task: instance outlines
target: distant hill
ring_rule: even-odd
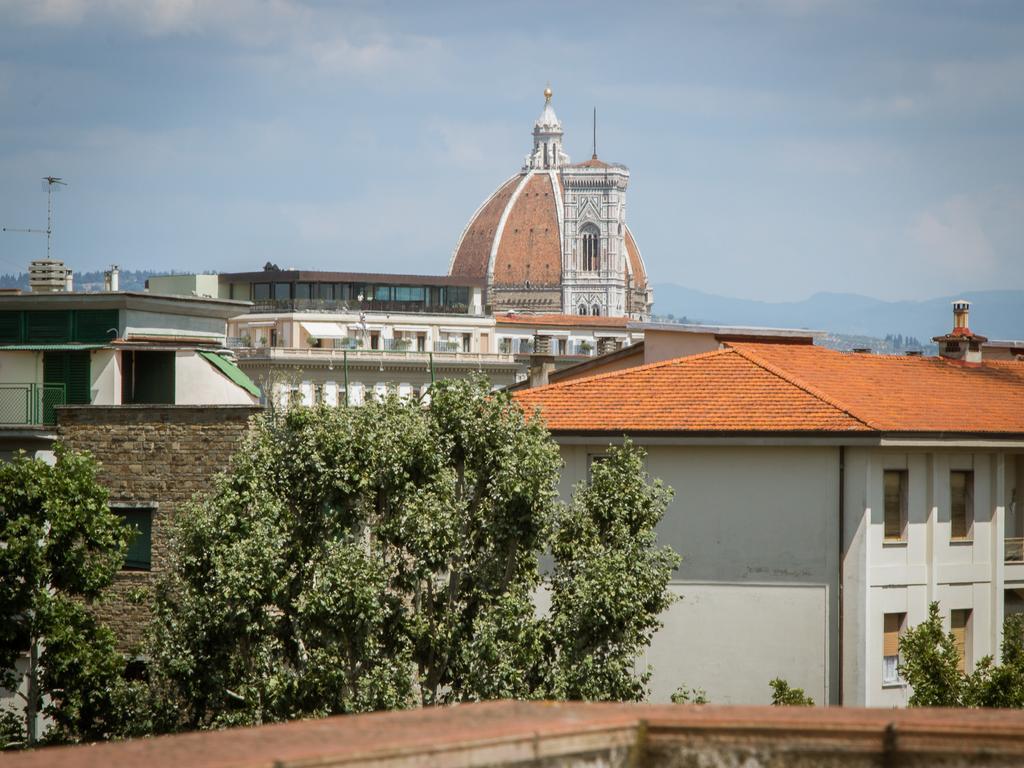
[[[669,314],[693,322],[801,328],[827,331],[834,334],[883,338],[890,335],[914,336],[928,344],[932,337],[946,332],[952,325],[951,301],[963,297],[971,302],[970,326],[973,330],[992,339],[1024,339],[1024,290],[967,291],[957,295],[920,301],[902,301],[888,302],[855,294],[837,293],[819,293],[799,302],[765,302],[724,297],[672,284],[655,284],[655,314],[665,316]]]
[[[131,270],[121,270],[119,276],[119,289],[127,291],[140,291],[144,289],[146,279],[158,275],[169,274],[165,271]],[[74,273],[73,277],[75,290],[82,291],[99,291],[103,289],[104,271],[94,271],[90,272]],[[0,288],[20,288],[24,290],[29,289],[27,272],[17,274],[0,274]]]

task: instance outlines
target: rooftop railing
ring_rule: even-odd
[[[51,425],[55,423],[55,407],[66,403],[65,384],[1,383],[0,388],[0,426],[28,426]]]
[[[464,315],[469,314],[469,307],[465,304],[429,304],[423,301],[383,301],[364,299],[361,303],[357,299],[345,300],[315,299],[255,299],[250,311],[258,313],[271,312],[304,312],[309,311],[332,312],[387,312],[417,314],[449,314]]]
[[[1024,562],[1024,537],[1020,537],[1012,538],[1008,537],[1005,539],[1004,552],[1004,562],[1009,563],[1020,563]]]
[[[450,352],[421,351],[414,348],[408,349],[370,349],[366,348],[354,349],[330,348],[254,347],[256,348],[241,348],[234,350],[239,361],[260,359],[284,361],[289,360],[304,360],[316,362],[339,364],[344,358],[354,361],[370,358],[376,360],[421,360],[426,361],[432,358],[437,363],[463,362],[489,364],[487,363],[515,364],[515,357],[510,354],[454,351]]]

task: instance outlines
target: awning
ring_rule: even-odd
[[[300,324],[309,334],[315,338],[330,339],[337,339],[346,338],[350,335],[339,323],[325,322],[301,322]]]
[[[105,348],[109,346],[105,344],[85,344],[63,343],[55,343],[51,344],[28,344],[6,345],[0,346],[0,351],[65,351],[92,350]]]
[[[250,321],[243,323],[244,327],[254,328],[255,327],[276,327],[276,321]]]
[[[452,334],[464,334],[473,332],[473,328],[447,327],[440,327],[440,332]]]
[[[198,350],[199,354],[225,375],[234,383],[241,387],[254,396],[259,397],[261,393],[259,389],[251,379],[234,363],[223,356],[214,352]]]
[[[425,333],[429,331],[429,327],[425,326],[401,325],[396,325],[393,327],[395,331],[404,332]]]

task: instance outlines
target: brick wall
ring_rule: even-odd
[[[169,529],[178,507],[198,493],[209,489],[214,475],[226,469],[251,417],[261,410],[256,406],[137,406],[70,406],[57,409],[57,438],[74,450],[89,450],[100,463],[99,480],[108,490],[112,504],[137,503],[143,506],[155,505],[152,518],[152,571],[121,571],[96,612],[115,630],[122,648],[129,649],[140,640],[148,615],[148,606],[131,601],[130,594],[138,588],[151,585],[157,575],[167,567]]]

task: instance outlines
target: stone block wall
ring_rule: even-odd
[[[122,649],[130,651],[141,639],[149,614],[149,606],[130,597],[139,587],[149,587],[168,564],[168,540],[171,524],[179,508],[196,494],[209,490],[216,474],[227,469],[231,458],[248,427],[249,419],[260,411],[259,406],[230,406],[121,405],[117,406],[70,406],[57,408],[57,438],[72,449],[91,452],[100,464],[99,481],[107,488],[112,506],[136,505],[152,508],[152,567],[150,571],[121,571],[96,612],[115,632]]]

